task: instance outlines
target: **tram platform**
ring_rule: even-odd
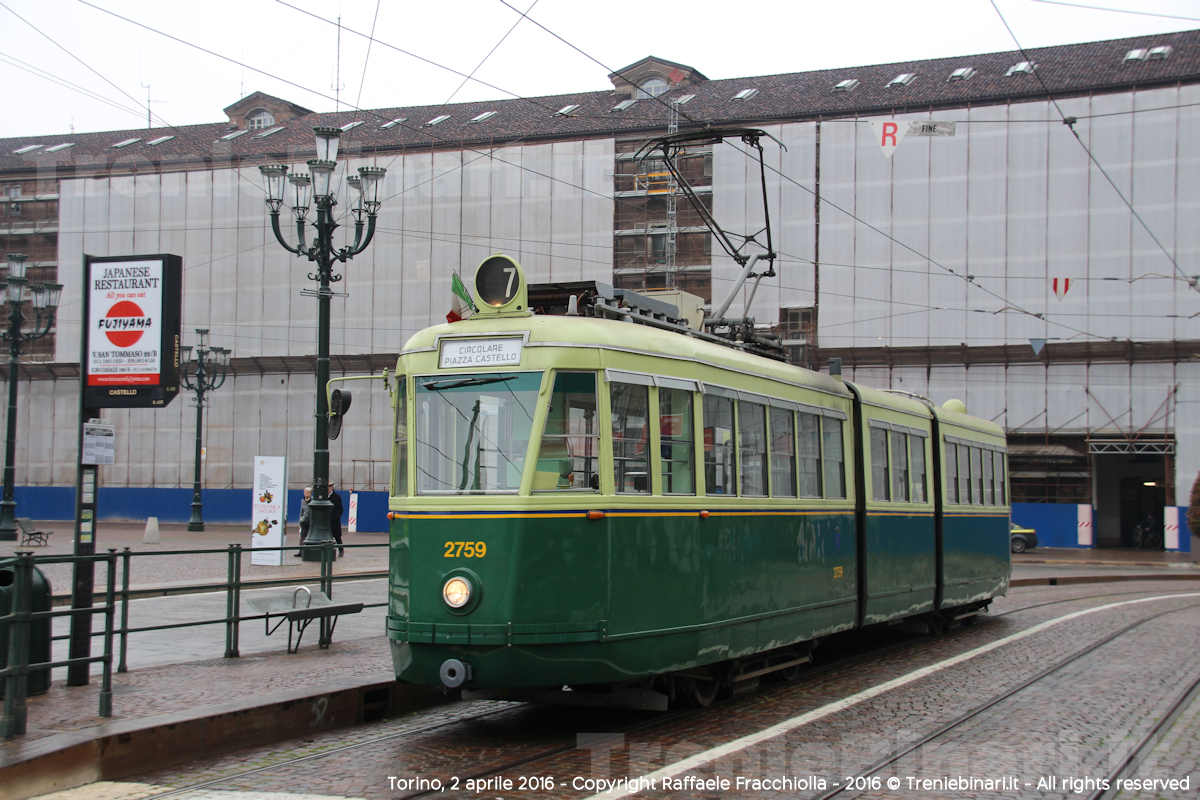
[[[100,686],[95,672],[88,686],[67,687],[64,670],[56,670],[49,692],[29,699],[27,735],[0,743],[0,794],[6,800],[17,800],[269,742],[395,716],[451,699],[433,689],[397,686],[393,679],[381,607],[341,621],[330,649],[319,649],[313,633],[295,655],[286,653],[286,637],[267,637],[260,623],[243,623],[239,658],[223,658],[224,633],[220,626],[188,629],[183,642],[178,630],[130,635],[129,671],[113,675],[113,718],[97,716]],[[1185,577],[1200,580],[1200,570],[1189,554],[1041,548],[1014,557],[1014,586],[1047,583],[1046,577],[1065,583]],[[161,545],[142,545],[142,526],[132,523],[102,527],[102,546],[173,549],[215,546],[241,538],[241,529],[217,529],[194,535],[163,525]],[[170,618],[182,607],[193,613],[224,606],[224,593],[199,592],[172,597],[155,596],[131,604],[156,618]],[[207,566],[170,563],[132,587],[169,586],[172,594],[223,578]],[[376,578],[338,585],[339,600],[380,600],[386,596],[386,581]],[[386,556],[363,555],[357,562],[352,548],[336,570],[368,572],[384,568]],[[272,578],[284,569],[300,583],[316,577],[315,567],[294,558],[295,566],[264,568]],[[347,536],[346,544],[385,540],[381,533]],[[68,552],[67,536],[39,552]]]

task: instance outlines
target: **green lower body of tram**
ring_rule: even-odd
[[[880,516],[868,519],[865,553],[860,557],[854,512],[839,513],[713,513],[704,519],[695,511],[646,514],[611,511],[601,520],[589,520],[585,511],[526,514],[407,515],[394,521],[391,551],[392,585],[388,626],[397,678],[433,687],[444,683],[443,667],[451,658],[471,667],[463,688],[494,688],[629,685],[657,675],[682,672],[812,641],[856,626],[917,616],[935,610],[938,577],[931,517]],[[952,604],[966,607],[1004,591],[1008,577],[1007,556],[955,549],[944,565],[943,591]],[[455,574],[465,574],[476,588],[469,604],[454,614],[442,600],[440,587]],[[859,619],[858,570],[865,569],[867,599]],[[484,557],[461,557],[467,542],[477,551],[483,542]],[[973,539],[984,542],[998,537],[984,535],[977,519]]]

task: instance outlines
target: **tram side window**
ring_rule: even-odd
[[[959,504],[959,488],[957,464],[957,448],[955,444],[945,443],[945,465],[947,497],[946,502],[952,504]]]
[[[738,428],[740,448],[741,472],[741,496],[765,496],[767,492],[767,456],[766,407],[760,404],[738,401]]]
[[[899,502],[905,502],[909,501],[908,492],[908,469],[907,436],[904,432],[891,431],[890,436],[892,481],[892,500]]]
[[[1005,479],[1006,475],[1005,464],[1005,454],[1000,452],[994,452],[996,483],[996,495],[997,505],[1005,505],[1007,501],[1005,486]]]
[[[612,419],[614,484],[617,493],[650,493],[649,471],[648,423],[649,419],[649,391],[647,386],[614,382],[610,384],[610,399]]]
[[[599,489],[598,461],[599,445],[597,410],[596,375],[589,372],[560,372],[556,374],[547,412],[545,428],[541,440],[532,487],[534,491],[552,491],[575,490],[594,491]]]
[[[800,497],[821,498],[820,423],[820,418],[814,414],[799,413]]]
[[[973,502],[971,493],[972,485],[969,454],[970,448],[965,445],[958,445],[958,450],[960,473],[960,485],[959,502],[963,504],[970,504]]]
[[[842,421],[836,418],[824,417],[822,422],[823,442],[824,481],[825,497],[839,499],[847,497],[846,489]]]
[[[983,451],[982,456],[984,495],[984,505],[994,505],[995,501],[993,477],[993,464],[992,453],[987,451]]]
[[[912,500],[916,503],[926,503],[925,439],[921,437],[910,437],[912,476]]]
[[[796,497],[796,483],[797,479],[796,462],[795,434],[793,412],[785,409],[770,408],[771,455],[771,485],[772,495],[778,497]]]
[[[691,392],[678,389],[659,388],[662,489],[664,494],[695,494],[694,465],[694,437],[693,396]]]
[[[736,486],[736,475],[733,455],[734,451],[733,424],[733,401],[727,398],[710,395],[705,395],[703,403],[703,414],[705,469],[705,486],[708,494],[733,494]]]
[[[971,465],[972,493],[972,501],[974,505],[979,505],[983,504],[983,477],[981,465],[981,449],[976,447],[970,447]]]
[[[407,465],[408,455],[408,436],[406,394],[406,377],[400,374],[397,378],[397,394],[395,424],[392,488],[391,494],[400,498],[408,495]]]
[[[889,476],[887,446],[887,431],[880,428],[870,427],[870,439],[872,474],[872,488],[874,500],[883,501],[889,500]]]

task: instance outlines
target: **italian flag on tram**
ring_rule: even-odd
[[[460,278],[457,274],[452,274],[452,308],[446,317],[448,322],[453,323],[467,318],[477,310],[468,291]]]

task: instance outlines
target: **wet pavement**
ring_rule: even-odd
[[[235,700],[251,702],[258,695],[308,691],[333,684],[386,682],[393,677],[383,626],[383,609],[370,609],[340,621],[331,648],[319,650],[314,627],[298,654],[286,654],[286,627],[266,638],[261,621],[243,623],[240,633],[241,658],[225,659],[225,625],[130,634],[127,673],[114,675],[114,720],[128,723],[166,713],[191,712]],[[1191,554],[1041,548],[1014,557],[1014,578],[1052,576],[1171,576],[1199,572]],[[30,699],[28,742],[60,733],[85,730],[98,725],[98,681],[84,687],[66,687],[57,675],[50,693]],[[133,587],[169,587],[175,589],[225,580],[227,557],[223,552],[213,557],[135,556],[130,578]],[[188,533],[185,526],[162,525],[160,545],[143,544],[143,526],[110,524],[100,527],[101,545],[150,554],[183,548],[218,547],[249,538],[248,530],[213,526],[202,534]],[[1176,632],[1159,624],[1141,639],[1130,638],[1118,663],[1105,671],[1104,685],[1123,686],[1121,675],[1137,669],[1137,652],[1153,653],[1153,675],[1166,674],[1172,663],[1185,673],[1191,660],[1186,652],[1176,652],[1180,641],[1197,642],[1200,631]],[[192,594],[131,601],[131,626],[224,616],[225,593],[200,592]],[[319,795],[343,797],[399,797],[402,792],[378,790],[384,773],[366,780],[357,768],[340,781],[259,781],[236,787],[258,798],[265,791],[312,789]],[[1193,770],[1200,757],[1200,720],[1192,707],[1180,719],[1180,726],[1159,744],[1155,763],[1172,764],[1172,771]],[[516,728],[576,730],[582,722],[602,723],[601,717],[496,704],[498,716],[486,729],[503,730],[510,716]],[[900,725],[896,730],[917,730],[932,719],[928,711],[947,699],[938,693],[938,701],[907,699],[888,714],[866,718],[854,726],[864,740],[881,725]],[[706,735],[697,730],[679,734],[683,749],[673,746],[629,754],[645,760],[647,770],[667,763],[669,757],[737,733],[723,717],[709,715],[703,724]],[[1021,587],[993,606],[993,614],[1012,604],[1104,593],[1091,586]],[[319,565],[293,558],[283,567],[249,566],[247,554],[242,579],[283,577],[314,587]],[[335,574],[346,575],[386,570],[385,547],[350,548],[335,567]],[[368,579],[335,585],[335,601],[382,602],[386,597],[386,580]],[[1147,696],[1120,701],[1122,730],[1135,731],[1135,709],[1154,709],[1155,687],[1150,685]],[[140,796],[133,784],[95,784],[91,794],[74,795],[66,800],[109,797],[104,792]],[[760,701],[748,701],[746,730],[764,728],[766,710]],[[824,690],[810,685],[785,706],[792,710],[826,697]],[[1086,749],[1096,721],[1080,718],[1071,746]],[[999,728],[1014,732],[1035,729],[1038,716],[1027,720],[1015,711]],[[48,548],[8,548],[46,554],[70,552],[69,537],[56,534]],[[1152,586],[1173,593],[1200,591],[1200,584],[1160,582]],[[386,544],[386,534],[347,535],[345,543]],[[19,756],[21,741],[0,743],[0,764]],[[1109,586],[1114,601],[1143,589],[1127,582]],[[538,751],[546,741],[541,735],[504,754]],[[1037,710],[1072,686],[1069,679],[1031,706]],[[501,743],[484,740],[478,746],[482,758],[496,758]],[[1067,646],[1060,640],[1041,655],[1025,653],[1017,659],[1049,658]],[[412,768],[428,771],[440,763],[436,742],[425,765]],[[282,590],[244,590],[243,613],[254,613],[245,602],[253,596]],[[974,678],[952,692],[954,697],[971,698]],[[56,594],[68,587],[66,568],[54,578]],[[794,741],[767,759],[778,758],[802,745]],[[843,742],[859,738],[844,728],[835,735]],[[212,794],[235,800],[232,785]],[[504,796],[562,796],[547,792],[523,793]],[[953,765],[962,756],[950,754],[940,760]],[[1075,681],[1093,681],[1087,672],[1075,674]],[[818,727],[804,736],[831,736]],[[1057,748],[1062,742],[1060,728],[1050,743]],[[980,729],[974,736],[986,741],[988,729]],[[392,776],[406,762],[392,761]],[[367,727],[353,735],[372,736]],[[873,670],[864,680],[882,677]],[[455,746],[448,732],[445,747]],[[808,753],[813,745],[810,741],[801,748]],[[906,715],[898,724],[894,713]],[[187,800],[202,800],[194,792]],[[1154,642],[1171,644],[1155,649]],[[1039,731],[1038,743],[1048,735]]]

